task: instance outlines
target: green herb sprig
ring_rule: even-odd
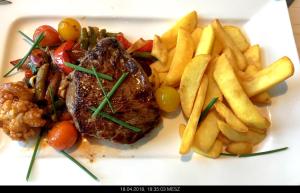
[[[200,119],[199,117],[199,122],[201,122],[207,115],[210,110],[217,101],[218,99],[218,97],[216,97],[212,99],[206,107],[201,114]]]

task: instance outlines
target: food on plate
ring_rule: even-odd
[[[192,36],[194,43],[195,47],[195,51],[196,50],[199,40],[200,40],[203,29],[200,27],[196,27],[194,31],[192,32]]]
[[[71,121],[63,121],[55,123],[55,124],[49,131],[47,135],[47,137],[49,145],[53,147],[58,150],[65,150],[70,148],[74,145],[76,141],[78,136],[76,127],[75,127]]]
[[[44,47],[47,46],[56,46],[60,44],[61,40],[60,40],[58,32],[52,27],[48,25],[43,25],[39,27],[35,30],[33,37],[34,42],[40,34],[43,33],[44,33],[45,38],[44,36],[43,40],[40,42],[40,46]]]
[[[179,91],[182,110],[185,116],[189,117],[192,111],[195,99],[196,99],[198,89],[207,66],[210,60],[210,56],[208,55],[199,55],[194,57],[184,70],[180,83]]]
[[[230,143],[226,148],[226,151],[233,154],[239,155],[244,154],[248,154],[252,153],[253,149],[253,144],[245,142],[232,142],[234,143]]]
[[[195,54],[196,56],[202,54],[210,54],[212,50],[214,44],[215,34],[214,30],[211,24],[207,26],[206,26],[201,33],[201,36],[197,46],[196,52]]]
[[[158,59],[158,61],[159,61],[164,64],[165,63],[167,62],[168,58],[168,50],[166,46],[161,40],[159,36],[155,35],[153,41],[153,47],[151,53],[152,55]]]
[[[183,29],[190,33],[192,33],[196,26],[197,26],[198,20],[197,12],[196,11],[192,11],[177,21],[175,25],[173,26],[161,36],[161,39],[162,41],[166,46],[169,49],[173,48],[176,44],[176,41],[178,41],[178,37],[177,39],[179,29]]]
[[[73,18],[65,18],[61,20],[58,26],[58,32],[60,36],[63,40],[70,41],[75,41],[80,37],[81,27],[80,23],[75,19]]]
[[[174,56],[168,73],[165,79],[165,84],[171,86],[178,86],[180,82],[180,80],[186,65],[190,62],[193,56],[194,49],[193,40],[191,34],[187,31],[182,28],[178,28],[178,34],[176,47]]]
[[[237,47],[238,47],[241,52],[245,52],[249,47],[250,45],[247,39],[238,27],[229,25],[223,27],[225,31],[230,37],[234,42]]]
[[[72,76],[72,80],[68,88],[66,100],[68,111],[72,114],[74,123],[76,127],[81,133],[101,139],[108,139],[120,143],[133,143],[149,132],[159,123],[160,117],[158,106],[155,100],[153,89],[145,73],[140,65],[121,47],[116,39],[112,38],[106,38],[101,40],[97,43],[96,48],[87,53],[85,57],[81,60],[80,66],[88,69],[95,68],[97,72],[101,72],[109,74],[113,77],[113,81],[102,81],[103,87],[109,90],[114,86],[117,80],[121,77],[122,73],[128,72],[129,74],[113,95],[113,100],[109,99],[115,111],[113,115],[117,118],[141,129],[141,132],[135,132],[111,121],[101,116],[94,118],[91,115],[91,107],[97,107],[105,98],[98,86],[96,78],[81,71],[75,71]],[[107,105],[103,110],[108,113],[113,113]]]
[[[175,111],[178,107],[180,103],[180,99],[177,90],[172,87],[166,86],[160,86],[155,92],[155,94],[156,100],[160,109],[166,112],[171,112]]]
[[[34,94],[31,89],[27,88],[24,82],[17,82],[15,83],[5,83],[0,85],[0,124],[4,132],[8,135],[15,140],[27,140],[31,138],[36,136],[42,127],[46,124],[46,120],[42,116],[44,111],[41,109],[33,102]]]

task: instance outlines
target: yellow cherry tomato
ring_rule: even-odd
[[[81,27],[80,23],[76,20],[72,18],[65,18],[59,23],[58,28],[58,32],[60,36],[62,39],[67,41],[70,40],[75,41],[80,37]]]
[[[172,87],[167,86],[163,86],[159,88],[158,88],[155,93],[156,100],[158,104],[160,109],[166,112],[172,112],[176,110],[179,105],[180,101],[180,98],[178,93],[177,90]]]

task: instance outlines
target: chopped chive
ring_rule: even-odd
[[[32,155],[29,167],[27,173],[26,177],[26,181],[28,181],[32,170],[33,165],[35,161],[36,156],[39,146],[43,133],[43,129],[42,131],[43,128],[42,128],[38,137],[36,141],[35,147]]]
[[[108,104],[112,112],[115,113],[115,112],[112,105],[109,100],[107,96],[107,94],[98,75],[94,66],[93,65],[92,69],[97,80],[100,87],[105,98],[106,101],[107,99],[108,103]]]
[[[135,132],[140,132],[141,130],[141,129],[131,125],[125,122],[110,115],[104,112],[99,112],[99,115],[107,119],[109,119],[109,120],[118,124]],[[96,108],[95,107],[91,107],[91,110],[95,112]]]
[[[84,72],[88,74],[94,75],[93,71],[89,69],[76,65],[73,64],[68,62],[64,62],[65,65],[78,71]],[[112,76],[105,74],[101,73],[97,73],[99,77],[103,79],[110,80],[110,81],[113,80]]]
[[[12,68],[3,76],[6,77],[13,71],[13,70],[17,68],[19,69],[24,63],[28,57],[31,53],[34,48],[41,42],[44,37],[44,33],[41,33],[37,38],[37,39],[34,43],[30,49],[22,59]]]
[[[92,117],[94,117],[94,119],[105,106],[108,101],[115,92],[119,87],[123,81],[124,81],[128,74],[128,72],[125,73],[124,72],[120,78],[119,78],[110,91],[107,95],[107,96],[108,97],[103,99],[95,111],[93,112]]]
[[[70,155],[64,151],[60,151],[62,154],[68,158],[78,166],[82,169],[94,179],[97,181],[98,181],[97,175],[96,177],[93,173],[92,173],[85,167],[74,158]]]
[[[21,30],[17,31],[25,38],[23,40],[27,42],[28,44],[33,45],[34,43],[34,41],[28,36],[23,32]],[[46,50],[38,45],[34,48],[38,48],[44,51],[46,51]]]
[[[53,93],[53,89],[51,85],[50,87],[50,91],[49,89],[50,93],[51,103],[52,109],[54,116],[55,121],[57,117],[57,113],[56,110],[54,97]]]
[[[283,147],[285,148],[281,148],[268,151],[261,152],[248,154],[242,154],[240,155],[228,153],[222,153],[219,155],[227,156],[231,156],[246,157],[250,157],[255,156],[264,155],[277,152],[281,151],[286,150],[289,148],[287,147]]]
[[[207,115],[209,111],[217,101],[218,99],[218,97],[214,97],[209,103],[202,113],[201,114],[200,119],[199,117],[199,122],[201,122]]]

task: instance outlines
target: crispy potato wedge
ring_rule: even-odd
[[[153,63],[150,65],[151,69],[155,69],[156,71],[160,73],[167,72],[169,71],[171,65],[175,52],[175,48],[171,50],[170,50],[168,54],[168,58],[166,63],[162,63],[162,62],[158,60]]]
[[[293,75],[294,71],[294,67],[293,64],[289,58],[285,56],[276,61],[269,66],[259,71],[254,75],[252,80],[248,81],[243,81],[242,84],[243,87],[248,96],[251,97],[265,91],[284,80]]]
[[[239,69],[243,71],[246,67],[247,66],[247,62],[244,56],[237,46],[236,46],[234,42],[231,38],[225,31],[220,23],[218,19],[215,19],[212,24],[216,34],[217,38],[221,41],[223,45],[230,48],[233,52],[237,62],[237,67],[238,65]]]
[[[161,62],[164,63],[166,63],[168,59],[168,50],[166,46],[164,45],[159,36],[155,35],[153,41],[153,47],[151,53],[154,56]]]
[[[187,117],[189,117],[192,111],[193,106],[197,93],[200,84],[204,73],[208,64],[210,60],[210,56],[208,55],[198,55],[192,59],[186,67],[184,71],[180,82],[179,93],[181,102],[181,106],[184,114]]]
[[[149,80],[152,85],[155,91],[158,87],[159,89],[160,84],[159,73],[154,69],[152,69],[152,73],[150,77],[149,76]]]
[[[252,103],[244,91],[237,78],[232,67],[224,53],[217,59],[216,67],[214,73],[214,77],[220,89],[227,101],[236,116],[248,126],[250,127],[254,127],[258,129],[264,130],[270,126],[270,122],[266,118],[262,116],[258,110]]]
[[[224,47],[220,41],[216,36],[215,39],[213,47],[211,52],[212,58],[214,58],[218,56],[223,51]]]
[[[220,132],[219,133],[217,139],[218,140],[220,140],[224,145],[228,145],[229,144],[233,142],[231,141],[225,136]]]
[[[194,41],[195,51],[196,49],[196,48],[200,39],[202,32],[203,29],[201,27],[197,27],[192,33],[193,43]]]
[[[218,121],[217,113],[214,111],[210,111],[206,117],[204,119],[199,125],[196,133],[194,138],[194,142],[195,146],[199,147],[200,150],[204,152],[208,152],[211,148],[215,142],[217,137],[219,133],[219,130],[217,126],[217,119]]]
[[[238,132],[231,128],[229,125],[224,122],[220,120],[218,120],[217,123],[219,129],[222,133],[225,136],[230,140],[236,142],[247,142],[253,144],[257,144],[259,143],[265,138],[266,134],[257,133],[253,131],[250,128],[248,132],[243,132],[245,133]]]
[[[198,23],[198,18],[197,13],[196,11],[192,11],[177,21],[175,25],[173,26],[161,36],[161,39],[168,49],[175,47],[178,33],[179,29],[181,28],[185,30],[191,34],[196,27]]]
[[[202,108],[203,106],[207,88],[208,80],[206,76],[204,75],[201,82],[200,86],[198,90],[193,109],[192,111],[185,130],[184,131],[180,148],[180,154],[185,154],[189,152],[190,148],[193,143],[194,138],[201,113]]]
[[[203,108],[205,108],[213,98],[218,97],[218,100],[221,101],[223,100],[223,98],[222,94],[215,81],[213,77],[213,72],[215,68],[215,63],[216,65],[217,58],[213,58],[215,59],[211,60],[207,68],[206,73],[208,77],[208,86],[205,100]]]
[[[131,53],[139,49],[140,48],[141,48],[145,45],[146,41],[142,38],[140,38],[130,46],[126,51],[129,53]]]
[[[259,104],[265,104],[267,105],[272,103],[271,97],[269,93],[266,91],[264,92],[263,92],[250,98],[252,102]]]
[[[223,142],[221,140],[217,139],[209,151],[206,153],[200,150],[199,147],[198,147],[193,144],[192,149],[195,152],[201,155],[211,158],[218,158],[220,155],[223,149]],[[184,124],[180,124],[179,129],[180,136],[182,137],[183,133],[185,129],[185,125]]]
[[[165,79],[165,84],[171,86],[178,86],[180,82],[181,77],[186,66],[191,60],[193,56],[194,48],[193,41],[190,33],[185,30],[180,28],[178,31],[178,34],[177,43],[174,56],[171,64],[170,69]]]
[[[215,108],[218,113],[227,123],[233,129],[239,132],[246,132],[248,131],[248,127],[236,117],[232,111],[224,104],[222,102],[218,101],[219,102],[215,103]]]
[[[162,84],[163,83],[165,78],[167,74],[167,72],[160,72],[159,74],[158,72],[159,76],[160,84]]]
[[[226,148],[225,150],[230,153],[238,155],[244,154],[248,154],[252,153],[253,149],[253,144],[246,142],[236,142],[229,144]]]
[[[202,32],[201,35],[198,45],[197,44],[196,54],[195,54],[196,56],[202,54],[211,54],[212,49],[214,44],[215,36],[214,30],[212,26],[213,25],[209,25],[205,27]]]
[[[235,26],[228,25],[223,27],[225,31],[230,37],[234,42],[237,47],[238,47],[241,52],[245,52],[250,46],[250,45],[247,39],[239,28]]]
[[[244,55],[247,61],[248,65],[254,65],[259,71],[262,68],[261,59],[260,47],[257,43],[256,45],[254,45],[248,48],[244,53]]]

